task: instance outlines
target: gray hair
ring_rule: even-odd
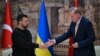
[[[69,10],[69,12],[73,13],[77,13],[82,14],[84,12],[82,7],[71,7]]]

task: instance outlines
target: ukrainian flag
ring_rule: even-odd
[[[47,42],[48,40],[49,38],[50,40],[50,34],[48,25],[46,12],[44,0],[42,0],[42,3],[40,9],[40,14],[38,24],[37,34],[37,38],[36,43],[39,43],[37,44],[42,43],[43,44]],[[48,47],[50,48],[44,49],[36,48],[35,52],[36,56],[55,56],[53,55],[53,51],[52,47]]]

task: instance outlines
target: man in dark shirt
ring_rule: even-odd
[[[45,47],[44,45],[40,45],[38,44],[32,43],[32,37],[28,29],[26,29],[29,23],[29,17],[27,15],[23,14],[22,14],[18,16],[17,19],[17,25],[18,23],[17,28],[15,28],[12,34],[12,38],[13,46],[12,47],[13,51],[12,56],[35,56],[35,51],[34,53],[35,48],[40,48],[38,47],[42,48],[46,48]]]

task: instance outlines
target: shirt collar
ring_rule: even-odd
[[[76,25],[78,25],[80,22],[82,17],[82,15],[78,21],[77,21]]]

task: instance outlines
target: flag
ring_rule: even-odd
[[[68,56],[75,56],[73,54],[73,50],[74,50],[72,46],[73,42],[73,40],[72,35],[69,40],[69,46],[70,46],[68,50]]]
[[[45,44],[48,40],[49,38],[50,40],[50,34],[48,24],[46,12],[44,1],[45,0],[42,0],[42,3],[40,9],[40,14],[38,24],[37,37],[36,43],[37,43],[40,44],[38,43]],[[47,47],[49,48],[45,49],[36,48],[35,52],[36,54],[36,56],[53,56],[53,51],[52,47]]]
[[[6,0],[5,12],[3,13],[5,14],[4,17],[3,28],[3,30],[2,34],[3,32],[2,39],[2,44],[1,42],[2,48],[8,48],[12,47],[12,39],[11,41],[12,28],[11,16],[10,7],[9,0]]]
[[[70,45],[68,52],[68,56],[74,56],[74,52],[73,54],[74,48],[72,47],[73,41],[73,37],[71,36],[69,40],[69,47]],[[78,0],[74,0],[74,6],[76,9],[79,5],[78,4]]]
[[[74,7],[78,7],[78,0],[74,0]]]

